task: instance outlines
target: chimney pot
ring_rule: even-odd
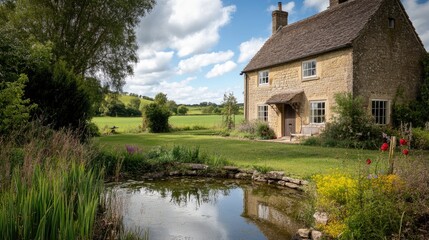
[[[278,2],[278,10],[274,10],[272,13],[272,34],[275,34],[280,28],[285,26],[288,25],[288,13],[282,10],[282,2]]]

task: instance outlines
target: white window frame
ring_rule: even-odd
[[[325,124],[326,120],[326,101],[324,100],[318,100],[316,101],[310,101],[310,124]],[[318,103],[319,104],[323,104],[323,108],[319,107]],[[313,108],[314,105],[312,104],[317,104],[317,108]],[[314,121],[317,119],[319,119],[319,117],[321,121]],[[319,114],[319,110],[324,114]]]
[[[267,70],[263,70],[265,71],[259,71],[258,74],[258,84],[261,85],[269,85],[269,71]]]
[[[316,59],[311,59],[313,60],[303,61],[302,64],[302,77],[304,80],[307,79],[316,78],[317,76],[317,63]],[[305,74],[310,73],[313,72],[313,74],[311,75],[307,75]],[[314,62],[314,67],[312,66],[313,64]],[[311,65],[308,65],[309,64]]]
[[[261,121],[268,122],[268,105],[264,104],[265,105],[258,105],[257,108],[257,119]]]
[[[386,99],[371,99],[371,113],[373,117],[376,124],[381,125],[386,125],[390,123],[390,101]],[[379,105],[375,105],[373,104],[378,104]],[[383,105],[380,104],[383,103]]]

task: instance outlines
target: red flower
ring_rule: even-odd
[[[366,161],[366,164],[369,165],[370,165],[372,161],[370,161],[372,160],[368,158]]]
[[[403,146],[407,144],[407,140],[403,139],[399,139],[401,140],[399,141],[401,146]]]
[[[382,150],[380,151],[387,151],[389,147],[389,144],[387,143],[383,143],[380,149]]]
[[[409,154],[409,150],[407,149],[403,149],[402,152],[404,155],[408,155]]]

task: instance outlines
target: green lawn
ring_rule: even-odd
[[[163,146],[170,147],[176,145],[191,147],[198,146],[202,152],[220,155],[237,165],[242,166],[251,166],[255,165],[272,167],[277,170],[282,170],[291,176],[307,178],[318,173],[326,173],[336,169],[340,171],[355,172],[360,167],[365,168],[365,159],[370,158],[374,160],[383,156],[380,152],[375,151],[314,147],[308,146],[258,141],[240,140],[209,135],[211,130],[204,130],[202,131],[187,131],[174,133],[158,134],[124,134],[105,136],[96,139],[103,147],[109,149],[116,148],[120,150],[124,149],[125,144],[136,145],[145,151],[157,146]]]
[[[222,123],[222,115],[192,115],[190,116],[174,116],[170,117],[169,122],[173,127],[181,127],[179,128],[187,127],[191,127],[198,126],[206,128],[220,128]],[[94,117],[92,121],[99,127],[102,132],[106,132],[105,127],[110,127],[114,126],[119,127],[116,131],[123,133],[138,132],[139,127],[142,123],[142,117]],[[236,118],[236,123],[238,124],[244,119],[243,115],[237,115]]]

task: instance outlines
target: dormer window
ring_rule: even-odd
[[[395,19],[393,18],[388,18],[388,27],[391,29],[395,28]]]
[[[304,61],[302,64],[302,75],[303,79],[307,79],[316,77],[317,75],[317,63],[315,59],[314,60]]]
[[[258,75],[258,79],[259,85],[268,85],[269,83],[269,71],[267,70],[263,71],[260,71]]]

